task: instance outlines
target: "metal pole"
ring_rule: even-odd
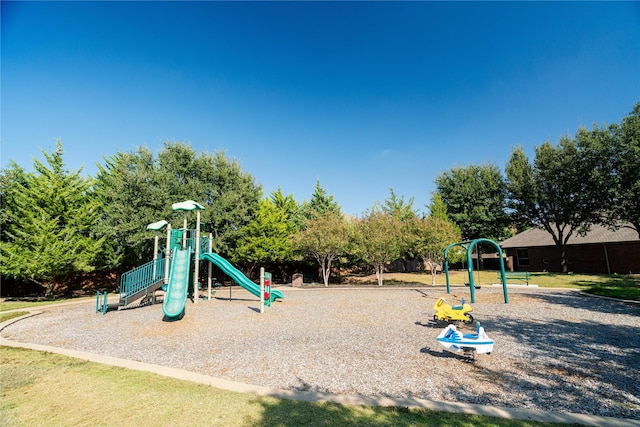
[[[187,224],[187,211],[184,211],[183,228],[182,245],[182,249],[185,250],[186,248],[186,244]]]
[[[467,249],[467,265],[469,281],[471,299],[471,303],[475,303],[475,293],[474,295],[475,286],[473,276],[473,266],[472,251],[475,244],[475,240]]]
[[[208,267],[208,301],[210,301],[212,296],[211,291],[212,293],[212,273],[213,265],[210,261]],[[212,233],[209,233],[208,252],[211,253],[212,251]]]
[[[506,278],[503,253],[499,245],[496,245],[496,246],[498,250],[500,259],[501,277],[503,288],[504,299],[505,303],[508,303],[508,293],[507,289]]]
[[[104,292],[104,298],[102,314],[104,315],[107,313],[108,305],[108,294],[106,290]]]
[[[165,253],[165,265],[164,284],[168,283],[169,275],[170,264],[171,254],[171,224],[167,224],[167,233]]]
[[[264,267],[261,267],[260,270],[260,313],[264,313],[264,293],[265,281],[264,279],[265,271]]]
[[[198,290],[199,283],[199,279],[200,245],[200,212],[198,209],[196,212],[196,220],[195,243],[195,254],[194,277],[193,285],[194,287],[194,303],[198,303],[199,295],[199,288]]]
[[[154,244],[153,267],[153,271],[152,276],[154,281],[155,281],[156,275],[156,271],[157,267],[156,265],[159,242],[158,230],[157,229],[155,233]]]

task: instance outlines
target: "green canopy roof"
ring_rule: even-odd
[[[152,230],[157,231],[161,229],[169,223],[165,220],[161,220],[147,225],[146,229],[148,230]]]
[[[183,202],[175,203],[171,206],[174,211],[178,211],[180,210],[185,211],[200,210],[204,210],[204,207],[198,203],[192,200],[188,200]]]

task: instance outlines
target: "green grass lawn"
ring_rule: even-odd
[[[110,426],[114,425],[175,426],[340,426],[347,425],[370,426],[512,426],[517,427],[558,425],[553,424],[431,411],[419,409],[360,406],[349,406],[331,403],[294,401],[232,392],[148,373],[107,366],[54,354],[29,350],[0,347],[0,416],[0,425],[15,426],[53,425],[60,426]]]
[[[580,289],[589,293],[616,298],[640,301],[640,275],[623,275],[552,273],[532,273],[529,283],[548,288],[569,288]],[[384,284],[388,286],[409,285],[431,285],[431,274],[420,273],[384,273]],[[489,286],[500,282],[497,270],[486,270],[480,271],[474,270],[474,283],[478,286]],[[348,277],[344,279],[345,284],[360,285],[377,285],[375,275],[360,277]],[[450,285],[468,283],[468,275],[467,271],[456,270],[449,273]],[[438,273],[436,280],[436,286],[446,286],[446,278],[444,273]],[[508,283],[525,284],[522,280],[509,280]]]

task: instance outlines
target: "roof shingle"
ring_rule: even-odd
[[[584,236],[580,236],[575,234],[570,237],[567,244],[571,245],[605,243],[637,241],[640,240],[636,231],[627,227],[621,228],[615,231],[600,225],[593,225],[589,233]],[[555,246],[555,243],[551,235],[545,230],[541,228],[531,228],[499,243],[502,248],[530,247],[547,246]]]

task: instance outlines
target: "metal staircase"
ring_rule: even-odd
[[[124,306],[131,304],[141,298],[151,295],[164,284],[165,274],[165,258],[162,257],[155,260],[153,260],[122,274],[120,281],[120,299],[119,305]]]

